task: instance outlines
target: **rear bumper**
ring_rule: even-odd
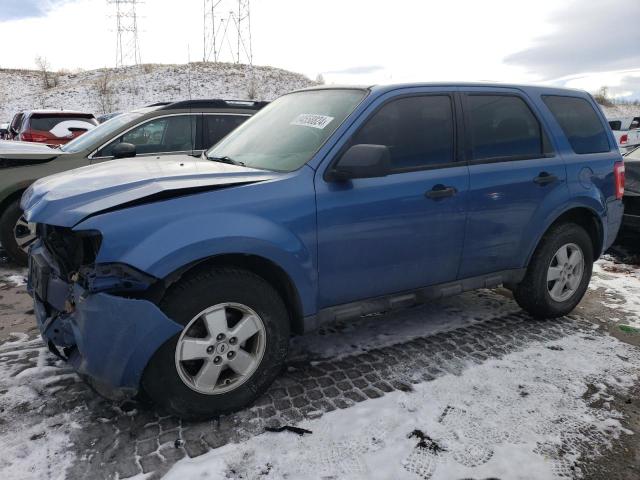
[[[143,371],[151,357],[160,346],[183,328],[171,320],[153,302],[116,296],[105,293],[89,293],[77,284],[68,284],[57,276],[53,265],[44,299],[34,290],[33,268],[30,268],[28,289],[34,300],[36,318],[42,337],[51,348],[72,365],[79,374],[84,377],[104,396],[116,399],[135,395],[138,391]],[[36,254],[50,262],[50,257],[39,241],[31,250],[31,260]]]

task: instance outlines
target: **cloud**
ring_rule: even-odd
[[[600,0],[596,2],[575,1],[553,14],[550,21],[554,28],[553,32],[538,39],[532,47],[512,54],[505,58],[505,63],[523,66],[543,79],[552,79],[584,72],[599,72],[637,68],[640,64],[640,31],[631,20],[640,18],[640,2],[636,0]]]
[[[52,8],[69,0],[2,0],[2,4],[0,7],[0,22],[6,21],[45,16],[48,11]]]
[[[361,66],[351,67],[339,70],[328,71],[322,73],[331,74],[338,74],[355,75],[368,74],[384,70],[385,67],[378,65],[368,65],[366,66]]]

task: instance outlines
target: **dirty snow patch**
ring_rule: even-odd
[[[590,289],[594,290],[603,289],[607,300],[603,301],[603,305],[608,308],[618,310],[625,319],[625,324],[635,328],[640,328],[640,296],[636,294],[640,289],[640,269],[628,264],[620,264],[613,261],[612,257],[605,255],[599,261],[595,263],[593,269],[594,273],[590,285]]]

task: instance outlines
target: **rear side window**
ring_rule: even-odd
[[[622,130],[622,123],[620,120],[616,120],[614,121],[610,121],[608,122],[612,130],[617,131]]]
[[[583,98],[564,96],[543,96],[543,100],[560,125],[574,152],[578,154],[600,153],[609,151],[610,147],[604,126],[590,103]]]
[[[539,122],[527,105],[522,99],[516,96],[502,95],[468,95],[467,100],[471,138],[472,156],[473,160],[479,160],[509,158],[537,158],[543,156],[545,152],[544,136]]]
[[[249,118],[248,116],[242,115],[204,115],[203,145],[205,149],[208,149]]]
[[[399,170],[425,167],[453,162],[454,148],[453,111],[450,97],[443,95],[408,97],[390,101],[370,117],[352,139],[351,144],[368,144],[385,145],[390,149],[392,169]]]

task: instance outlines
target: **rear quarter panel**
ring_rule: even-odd
[[[542,234],[563,213],[574,208],[587,208],[600,218],[603,231],[603,251],[611,245],[615,239],[621,223],[623,207],[621,201],[615,199],[614,164],[622,160],[615,138],[601,110],[591,96],[584,92],[552,89],[536,89],[533,93],[529,91],[529,96],[536,105],[550,127],[550,133],[554,146],[562,157],[566,167],[569,196],[568,200],[552,209],[543,221],[545,226],[541,233],[535,236],[528,248],[531,255]],[[573,96],[584,99],[589,102],[600,120],[608,139],[610,151],[604,153],[576,154],[573,150],[561,127],[542,99],[544,95]],[[599,255],[603,252],[595,252]]]

